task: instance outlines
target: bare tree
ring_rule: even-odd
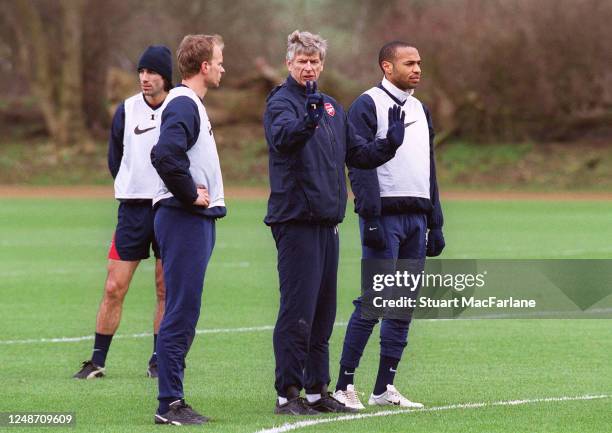
[[[610,90],[612,55],[607,43],[612,37],[612,3],[605,0],[450,0],[443,2],[427,2],[420,0],[392,0],[385,10],[373,17],[367,32],[368,41],[404,39],[417,45],[423,58],[424,80],[419,92],[430,105],[445,137],[450,134],[476,140],[498,141],[531,139],[542,140],[574,138],[588,128],[609,126],[612,116]]]
[[[86,0],[86,11],[83,15],[83,26],[81,50],[82,54],[82,104],[86,125],[94,136],[107,136],[110,120],[109,116],[108,95],[106,84],[109,69],[113,64],[115,53],[121,55],[126,47],[135,46],[134,52],[142,51],[145,46],[139,46],[135,43],[127,43],[125,35],[131,33],[136,26],[130,21],[142,3],[131,0]],[[133,73],[135,86],[137,79],[134,68],[129,71]],[[133,60],[135,68],[136,56]]]
[[[8,11],[12,14],[10,21],[12,25],[19,56],[20,69],[29,82],[32,92],[40,106],[48,132],[58,149],[75,146],[85,150],[91,150],[92,140],[86,127],[82,110],[82,75],[81,48],[84,0],[61,0],[56,11],[48,5],[27,0],[17,0]],[[59,35],[53,33],[56,28],[62,30]],[[49,23],[58,24],[50,27]]]
[[[273,74],[285,75],[283,60],[287,35],[296,28],[322,34],[331,44],[321,85],[346,105],[382,75],[376,61],[379,48],[389,40],[402,39],[416,44],[423,58],[424,79],[418,94],[433,112],[440,137],[462,137],[474,140],[504,140],[572,138],[582,131],[610,123],[612,107],[612,52],[607,45],[612,38],[612,2],[605,0],[448,0],[439,3],[422,0],[342,0],[237,0],[233,1],[191,0],[0,0],[0,52],[9,58],[0,64],[11,74],[17,64],[39,106],[49,134],[60,147],[86,147],[91,135],[106,134],[109,120],[106,88],[107,72],[112,65],[134,73],[137,57],[148,44],[165,44],[174,51],[185,33],[221,33],[226,43],[225,62],[228,71],[224,87],[240,87],[256,73],[255,58],[262,57]],[[248,107],[258,121],[257,112],[247,104],[230,105],[225,98],[219,98],[219,111]],[[265,103],[250,97],[257,109]]]
[[[104,2],[93,0],[18,0],[1,4],[6,24],[11,29],[6,46],[15,47],[17,64],[20,74],[28,82],[30,93],[35,97],[43,116],[48,133],[58,150],[70,148],[88,152],[93,150],[92,132],[105,135],[109,120],[106,91],[106,77],[110,64],[110,53],[122,35],[120,31],[129,21],[129,11],[134,1],[109,0]]]

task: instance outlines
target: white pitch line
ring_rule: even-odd
[[[280,426],[258,430],[254,433],[282,433],[320,424],[324,424],[341,421],[348,421],[367,418],[405,414],[409,413],[432,412],[459,409],[471,409],[487,407],[504,406],[513,406],[538,403],[588,400],[592,400],[609,398],[612,396],[605,393],[601,395],[587,395],[571,397],[568,396],[518,400],[457,404],[420,409],[387,410],[371,413],[338,416],[336,417],[306,420],[293,423],[286,423]]]
[[[558,312],[546,312],[531,314],[523,313],[491,314],[479,316],[470,316],[455,318],[417,319],[419,321],[432,322],[465,321],[503,319],[540,318],[559,315],[571,312],[556,311]],[[94,340],[93,334],[88,336],[70,337],[59,337],[32,339],[0,340],[0,345],[28,344],[51,343],[69,343]],[[273,324],[253,327],[223,328],[197,329],[195,334],[211,334],[240,333],[270,331],[274,329]],[[117,334],[112,338],[117,339],[145,338],[150,337],[154,334],[149,332],[144,333],[128,334]],[[608,308],[590,310],[589,312],[595,314],[603,313],[608,315],[612,310]],[[336,322],[333,327],[342,327],[347,326],[347,322]]]
[[[69,343],[85,341],[94,339],[94,335],[87,335],[89,336],[71,337],[43,338],[37,339],[5,340],[0,340],[0,345],[28,344],[49,343]],[[264,326],[229,328],[223,328],[197,329],[195,334],[213,334],[236,333],[244,333],[253,332],[270,331],[274,329],[274,325],[262,325]],[[120,339],[141,338],[152,337],[153,333],[139,333],[135,334],[118,334],[113,337],[113,339]],[[334,324],[334,326],[339,327],[346,326],[347,322],[339,322]]]

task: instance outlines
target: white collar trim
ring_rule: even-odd
[[[410,89],[406,91],[401,90],[384,77],[383,77],[381,85],[390,93],[396,98],[402,102],[404,102],[408,97],[413,95],[415,89]]]

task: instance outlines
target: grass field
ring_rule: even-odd
[[[48,199],[34,200],[0,199],[0,412],[76,411],[76,431],[100,432],[147,432],[159,428],[151,425],[156,405],[156,382],[143,377],[153,338],[137,334],[150,333],[154,301],[152,260],[142,263],[127,297],[121,327],[108,355],[106,379],[93,381],[76,381],[70,377],[91,353],[92,340],[46,341],[42,339],[92,336],[105,273],[106,252],[115,221],[116,204],[111,200]],[[407,413],[395,411],[387,415],[340,421],[333,416],[321,416],[329,422],[298,429],[307,432],[609,432],[612,422],[611,397],[583,400],[531,400],[596,395],[612,395],[612,322],[604,320],[477,320],[431,321],[423,320],[413,323],[409,344],[395,382],[399,390],[433,410]],[[229,201],[229,216],[217,224],[217,243],[206,279],[200,329],[189,356],[185,383],[188,402],[215,420],[210,425],[182,429],[215,432],[252,432],[302,420],[274,416],[273,362],[271,330],[279,304],[274,243],[268,229],[262,223],[265,201]],[[612,202],[510,202],[454,201],[445,203],[446,258],[608,258],[612,256]],[[358,286],[360,252],[355,216],[349,211],[341,230],[338,324],[331,340],[331,370],[334,383],[345,326]],[[367,395],[372,391],[378,360],[378,338],[372,338],[356,377],[357,387]],[[382,411],[367,409],[367,416]],[[455,406],[469,403],[484,403],[472,406]],[[522,402],[491,404],[515,400]]]

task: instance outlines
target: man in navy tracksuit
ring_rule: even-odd
[[[412,95],[421,78],[420,57],[417,49],[407,43],[396,41],[385,45],[379,53],[379,64],[384,74],[383,81],[357,98],[350,108],[348,118],[356,133],[368,139],[385,135],[388,127],[384,114],[389,106],[400,105],[406,118],[403,142],[393,159],[374,170],[349,169],[349,174],[360,221],[360,230],[363,247],[363,259],[413,259],[422,266],[425,256],[438,256],[445,245],[442,233],[443,217],[439,199],[433,149],[434,134],[430,114],[426,107]],[[412,402],[400,394],[392,383],[406,344],[411,315],[404,320],[383,318],[381,328],[381,345],[379,369],[374,390],[369,400],[369,405],[394,405],[417,408],[423,407],[421,403]],[[355,371],[377,320],[362,317],[362,297],[354,301],[355,308],[348,325],[343,348],[339,378],[334,396],[349,407],[363,409],[353,383]]]
[[[347,196],[344,163],[365,168],[373,168],[389,160],[403,140],[404,129],[399,107],[388,109],[387,119],[391,126],[386,136],[367,143],[355,134],[349,134],[343,109],[334,99],[317,91],[316,82],[322,70],[327,44],[320,36],[305,32],[294,31],[288,38],[287,64],[290,74],[285,82],[273,90],[268,98],[264,121],[265,133],[269,148],[269,170],[271,191],[265,223],[271,227],[278,252],[278,267],[281,295],[279,312],[273,338],[276,363],[275,385],[278,395],[275,413],[298,415],[352,411],[334,399],[326,390],[330,380],[328,342],[331,335],[336,311],[336,291],[339,245],[337,224],[344,219]],[[300,397],[300,390],[305,388],[307,401]],[[354,138],[347,142],[347,134]]]
[[[157,341],[159,401],[154,423],[176,425],[205,423],[208,419],[195,411],[184,402],[183,385],[185,358],[194,338],[196,325],[199,317],[205,272],[215,243],[215,220],[226,215],[220,164],[211,125],[202,99],[209,88],[218,87],[223,73],[222,39],[218,36],[188,35],[182,41],[177,52],[178,65],[182,76],[182,84],[171,90],[164,102],[159,140],[151,152],[151,161],[163,181],[155,198],[155,234],[164,260],[163,267],[166,290],[165,314],[161,324]]]

